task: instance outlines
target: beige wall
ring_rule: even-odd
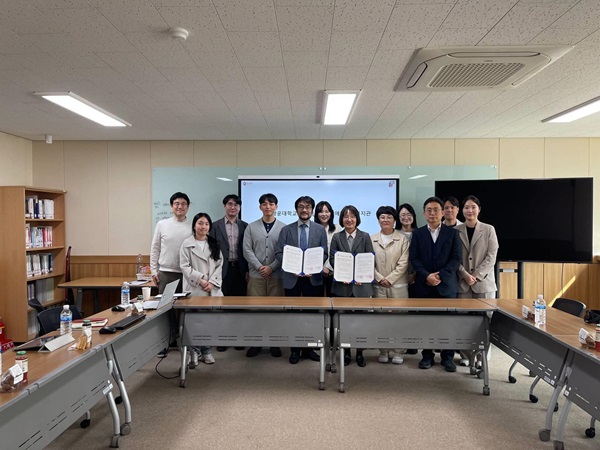
[[[0,132],[0,186],[30,185],[33,183],[32,163],[32,141],[17,137],[6,133]]]
[[[21,184],[33,177],[33,185],[67,190],[67,242],[72,245],[74,255],[117,255],[148,254],[151,237],[151,181],[153,167],[176,166],[225,166],[244,167],[264,165],[267,160],[274,166],[302,166],[307,157],[314,161],[322,161],[325,166],[336,163],[351,166],[385,165],[386,161],[394,165],[497,165],[500,178],[600,177],[600,138],[544,139],[489,139],[391,140],[231,141],[74,141],[56,142],[51,145],[36,141],[27,145],[28,141],[0,134],[0,142],[11,141],[10,150],[0,150],[10,156],[12,169],[0,168],[0,177],[15,177],[14,171],[24,181],[13,183],[6,181],[1,184]],[[594,253],[600,255],[600,208],[596,209]],[[28,175],[27,168],[32,154],[33,166]],[[599,199],[600,183],[596,183],[595,194]]]

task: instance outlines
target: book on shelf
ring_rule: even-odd
[[[30,219],[54,219],[54,200],[50,199],[38,199],[38,195],[33,195],[25,197],[25,218]]]
[[[30,224],[26,224],[26,248],[34,248],[53,247],[53,230],[52,226],[31,226]]]
[[[40,280],[30,281],[27,286],[27,296],[28,300],[37,299],[40,304],[44,305],[54,301],[54,280],[50,278]]]
[[[38,199],[37,195],[32,195],[34,196],[26,196],[25,201],[25,217],[30,219],[34,219],[35,217],[35,203],[36,203]]]
[[[85,320],[90,320],[92,328],[93,327],[101,327],[105,326],[108,322],[108,318],[95,318],[91,319],[87,319]],[[75,329],[81,329],[84,321],[84,319],[78,319],[72,321],[72,328]]]

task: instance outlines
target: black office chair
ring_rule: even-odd
[[[40,335],[46,334],[56,330],[60,328],[60,315],[63,309],[62,305],[61,307],[55,307],[43,310],[44,311],[39,312],[37,316],[40,327]],[[72,313],[73,320],[77,320],[82,318],[81,314],[74,305],[68,305]]]
[[[40,327],[39,335],[41,336],[56,330],[60,328],[60,315],[63,310],[62,306],[54,307],[38,312],[37,316]],[[89,411],[86,411],[84,419],[80,423],[80,428],[87,428],[91,423],[91,415]],[[79,311],[74,305],[69,305],[69,309],[71,310],[73,320],[83,319]]]

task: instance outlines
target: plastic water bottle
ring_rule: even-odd
[[[546,303],[544,299],[542,294],[539,294],[536,301],[535,306],[535,321],[536,325],[546,325]]]
[[[72,334],[72,313],[70,309],[69,305],[63,305],[63,310],[60,315],[60,335]]]
[[[122,285],[121,290],[121,304],[124,306],[128,307],[130,304],[130,288],[129,283],[125,281]]]

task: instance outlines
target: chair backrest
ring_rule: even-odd
[[[580,301],[564,298],[557,298],[552,305],[552,307],[578,317],[582,317],[585,313],[586,309],[586,305]]]
[[[63,310],[62,306],[60,307],[55,307],[47,309],[37,314],[37,316],[40,327],[40,336],[56,330],[60,328],[60,314]],[[77,309],[74,305],[69,305],[71,311],[73,316],[73,320],[81,319],[81,315]]]

